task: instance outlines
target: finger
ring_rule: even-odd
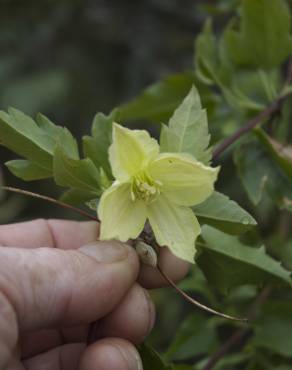
[[[5,369],[6,370],[26,370],[23,365],[20,361],[16,359],[12,359]]]
[[[114,338],[108,338],[96,342],[90,346],[86,348],[81,358],[79,366],[79,370],[143,370],[142,363],[139,355],[137,351],[134,346],[127,341],[122,339]]]
[[[66,251],[48,248],[29,249],[11,248],[0,248],[0,291],[15,310],[21,329],[25,331],[47,328],[57,325],[69,325],[87,323],[92,320],[103,316],[114,308],[134,282],[137,275],[138,267],[137,257],[131,248],[124,244],[116,242],[98,242],[74,251]]]
[[[20,330],[27,331],[67,325],[81,324],[96,320],[111,311],[122,298],[133,283],[137,277],[139,265],[136,255],[130,247],[117,242],[99,242],[74,251],[66,251],[49,248],[28,249],[14,248],[0,248],[0,297],[3,302],[0,306],[0,327],[2,331],[0,336],[4,350],[9,353],[15,345],[17,337],[17,322],[20,326]],[[8,326],[5,318],[10,321]]]
[[[134,347],[128,342],[124,340],[115,338],[109,338],[95,343],[86,349],[85,344],[81,343],[64,345],[36,356],[23,362],[27,370],[45,370],[49,369],[60,370],[115,370],[142,370],[142,365],[139,355]]]
[[[15,246],[23,248],[54,247],[62,249],[76,249],[82,246],[97,240],[98,236],[98,223],[93,222],[82,222],[62,220],[53,220],[38,219],[31,221],[0,226],[0,245],[5,246]]]
[[[60,330],[50,329],[44,330],[36,331],[23,334],[20,339],[21,357],[22,359],[26,359],[36,355],[50,350],[51,349],[65,344]],[[80,343],[80,340],[76,341]]]
[[[79,368],[78,365],[81,355],[85,348],[85,343],[78,343],[74,344],[69,344],[60,346],[49,351],[45,352],[22,362],[27,370],[46,370],[50,369],[55,370],[76,370]]]
[[[105,318],[101,319],[98,325],[98,336],[102,338],[109,337],[117,337],[126,339],[135,344],[141,343],[153,328],[155,320],[155,310],[154,305],[147,291],[137,284],[135,284],[116,308],[108,315]]]
[[[168,248],[164,247],[159,249],[159,257],[158,261],[159,265],[164,272],[175,282],[177,282],[184,278],[188,272],[190,264],[176,257],[170,252]],[[151,289],[169,285],[169,284],[156,268],[151,267],[143,264],[138,278],[138,282],[147,289]]]
[[[152,329],[155,321],[155,307],[147,291],[136,283],[128,292],[116,308],[105,317],[99,320],[96,336],[99,338],[112,337],[117,337],[125,339],[136,344],[142,342]],[[88,334],[89,325],[76,327],[65,328],[62,330],[44,330],[37,332],[29,333],[23,336],[21,342],[21,352],[24,359],[31,357],[66,343],[85,342]]]
[[[89,328],[89,324],[87,325],[76,326],[57,329],[50,329],[25,333],[21,337],[20,344],[22,359],[29,358],[43,352],[48,351],[53,348],[60,346],[64,344],[86,342]]]
[[[36,248],[42,246],[49,246],[64,249],[75,249],[81,246],[96,240],[98,236],[98,224],[94,222],[82,222],[59,220],[49,220],[39,219],[33,221],[0,226],[0,245],[13,246],[17,246],[25,248]],[[159,263],[165,272],[169,275],[172,280],[177,281],[181,280],[187,273],[189,267],[188,263],[174,256],[166,247],[160,248]],[[142,265],[141,272],[139,276],[139,282],[146,288],[159,288],[168,284],[157,270],[146,265]]]

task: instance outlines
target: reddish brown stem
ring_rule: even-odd
[[[165,279],[182,297],[187,301],[193,305],[194,305],[205,311],[230,320],[243,322],[246,323],[248,322],[248,319],[244,318],[239,318],[228,315],[217,311],[209,307],[204,305],[191,297],[178,287],[171,279],[161,268],[158,264],[157,268],[158,270]]]
[[[61,201],[59,201],[53,198],[36,193],[17,188],[6,186],[1,186],[2,189],[12,192],[17,193],[36,198],[51,202],[61,207],[66,208],[87,218],[94,221],[99,221],[98,218],[88,213],[87,212],[75,207]]]
[[[265,119],[269,117],[280,109],[282,103],[287,96],[287,95],[280,97],[258,115],[250,120],[246,124],[241,127],[225,140],[216,147],[215,148],[213,154],[213,160],[217,160],[223,152],[245,134],[253,129]]]
[[[288,63],[287,74],[286,79],[284,83],[282,93],[275,101],[255,117],[250,120],[236,131],[232,135],[222,142],[214,149],[213,156],[213,160],[218,160],[219,156],[230,146],[246,133],[250,131],[254,128],[264,120],[270,117],[281,109],[283,103],[286,98],[291,95],[291,93],[283,94],[287,85],[288,87],[292,80],[292,57]]]

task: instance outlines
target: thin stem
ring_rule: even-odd
[[[209,307],[204,305],[191,297],[178,287],[170,278],[161,268],[158,264],[157,269],[169,284],[187,301],[203,310],[216,315],[230,320],[243,322],[246,323],[248,322],[248,319],[244,318],[239,318],[228,315],[217,311]]]
[[[213,160],[217,160],[226,149],[234,143],[245,134],[253,129],[265,119],[269,117],[280,109],[281,105],[284,100],[289,94],[280,97],[258,115],[250,120],[236,131],[230,136],[216,147],[215,148],[213,154]]]
[[[213,153],[213,160],[217,160],[224,151],[242,136],[257,126],[263,120],[272,116],[280,110],[284,101],[292,93],[284,94],[285,88],[292,82],[292,58],[288,61],[287,76],[283,86],[282,95],[257,116],[252,119],[245,125],[240,128],[232,135],[216,147]],[[202,370],[211,370],[218,362],[222,358],[237,344],[246,336],[250,333],[250,329],[246,328],[238,329],[221,347],[218,351],[213,354]],[[250,321],[253,321],[256,317],[257,308],[266,300],[272,291],[272,287],[265,287],[249,310],[247,316]]]
[[[292,94],[292,91],[284,95],[285,88],[291,83],[292,79],[292,58],[288,61],[287,76],[283,87],[282,92],[278,98],[272,103],[268,106],[264,110],[241,127],[225,140],[216,146],[213,153],[213,160],[217,160],[223,152],[245,134],[253,129],[263,121],[263,120],[268,118],[280,110],[285,99]]]
[[[66,208],[75,212],[90,219],[95,221],[99,221],[98,218],[80,209],[67,204],[50,197],[46,196],[36,193],[17,188],[6,186],[1,186],[2,189],[12,192],[18,193],[47,201],[62,207]],[[194,299],[188,295],[178,287],[162,269],[158,264],[157,269],[166,280],[183,298],[192,304],[210,313],[215,314],[224,318],[237,321],[245,322],[249,321],[246,319],[238,318],[227,315],[219,312],[202,304]],[[96,327],[95,323],[92,323],[89,331],[88,342],[92,342],[94,334]],[[146,243],[153,237],[149,236],[145,229],[142,234],[144,239]],[[154,240],[152,241],[156,244]]]
[[[99,221],[98,218],[88,213],[87,212],[75,207],[61,201],[59,201],[53,198],[36,193],[17,188],[6,186],[1,186],[1,188],[7,191],[13,192],[40,199],[53,203],[61,207],[66,208],[87,218],[94,221]]]

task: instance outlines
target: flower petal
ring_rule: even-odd
[[[162,186],[161,191],[172,201],[180,205],[191,206],[202,202],[209,197],[214,190],[214,182],[216,181],[219,169],[206,166],[195,160],[192,156],[185,154],[178,154],[162,153],[149,165],[149,175],[155,180],[161,182]]]
[[[131,191],[130,183],[120,183],[118,184],[114,184],[102,194],[98,208],[98,214],[101,221],[100,235],[100,239],[103,240],[116,239],[124,242],[131,238],[135,238],[142,232],[146,219],[146,205],[140,200],[132,201],[130,193]]]
[[[131,130],[114,123],[113,128],[113,142],[109,150],[109,158],[114,177],[120,181],[124,181],[128,179],[144,167],[147,163],[155,158],[159,152],[159,146],[156,140],[150,137],[149,133],[144,130]]]
[[[157,200],[149,205],[148,212],[149,221],[157,241],[159,245],[168,247],[176,256],[192,263],[194,263],[195,248],[195,241],[200,232],[200,226],[195,216],[190,208],[176,205],[172,203],[162,194]]]

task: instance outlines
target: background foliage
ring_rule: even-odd
[[[12,1],[1,1],[0,70],[0,107],[14,106],[33,117],[39,110],[55,122],[66,126],[77,137],[88,134],[82,143],[89,160],[78,161],[76,144],[67,130],[61,131],[67,146],[57,149],[54,169],[56,182],[60,185],[77,189],[97,197],[101,179],[95,167],[108,145],[108,132],[100,132],[103,122],[108,118],[95,112],[108,113],[118,106],[111,116],[131,126],[145,127],[158,137],[160,121],[166,123],[194,83],[200,94],[203,107],[207,109],[211,143],[215,145],[245,125],[249,119],[256,116],[282,94],[291,91],[290,82],[283,88],[290,72],[288,60],[292,50],[290,3],[281,0],[201,1],[148,0],[138,1],[28,1]],[[219,310],[238,316],[249,316],[252,320],[248,326],[231,322],[196,311],[169,289],[152,293],[158,307],[157,326],[148,342],[160,355],[147,345],[141,346],[145,369],[204,370],[212,369],[281,370],[292,369],[292,305],[291,282],[292,260],[291,212],[292,208],[291,98],[287,97],[264,122],[264,126],[243,137],[216,159],[222,168],[217,189],[227,196],[216,193],[204,204],[196,207],[195,212],[204,225],[196,264],[180,286],[202,301]],[[39,202],[1,193],[0,222],[28,219],[32,217],[76,217],[70,213]],[[46,142],[46,155],[36,147],[33,156],[41,155],[46,164],[46,173],[26,162],[10,162],[9,169],[19,176],[48,177],[52,172],[52,146]],[[53,187],[50,179],[27,184],[15,179],[3,166],[1,181],[57,197],[61,191]],[[2,131],[0,137],[25,137],[16,123],[26,121],[39,144],[39,133],[30,119],[10,110],[10,117],[1,115],[0,119],[13,121],[14,132]],[[43,116],[37,116],[38,124],[53,138],[56,128]],[[64,168],[72,171],[76,166],[85,179],[86,187],[78,180],[64,177]],[[15,160],[15,155],[0,147],[1,165],[8,160]],[[96,137],[102,137],[101,156],[93,156]],[[205,141],[198,141],[202,154],[208,143],[203,123],[201,134]],[[226,353],[213,357],[230,343],[234,344]],[[101,159],[105,173],[111,177],[105,159]],[[169,128],[164,128],[164,135],[175,129],[170,120]],[[64,198],[72,201],[75,195],[73,190]],[[74,158],[67,158],[66,147],[72,153]],[[255,222],[244,209],[256,219],[258,227],[251,227]],[[29,158],[30,152],[17,153]],[[92,135],[88,135],[93,120]],[[191,131],[192,123],[185,123]],[[210,154],[201,160],[210,160]]]

